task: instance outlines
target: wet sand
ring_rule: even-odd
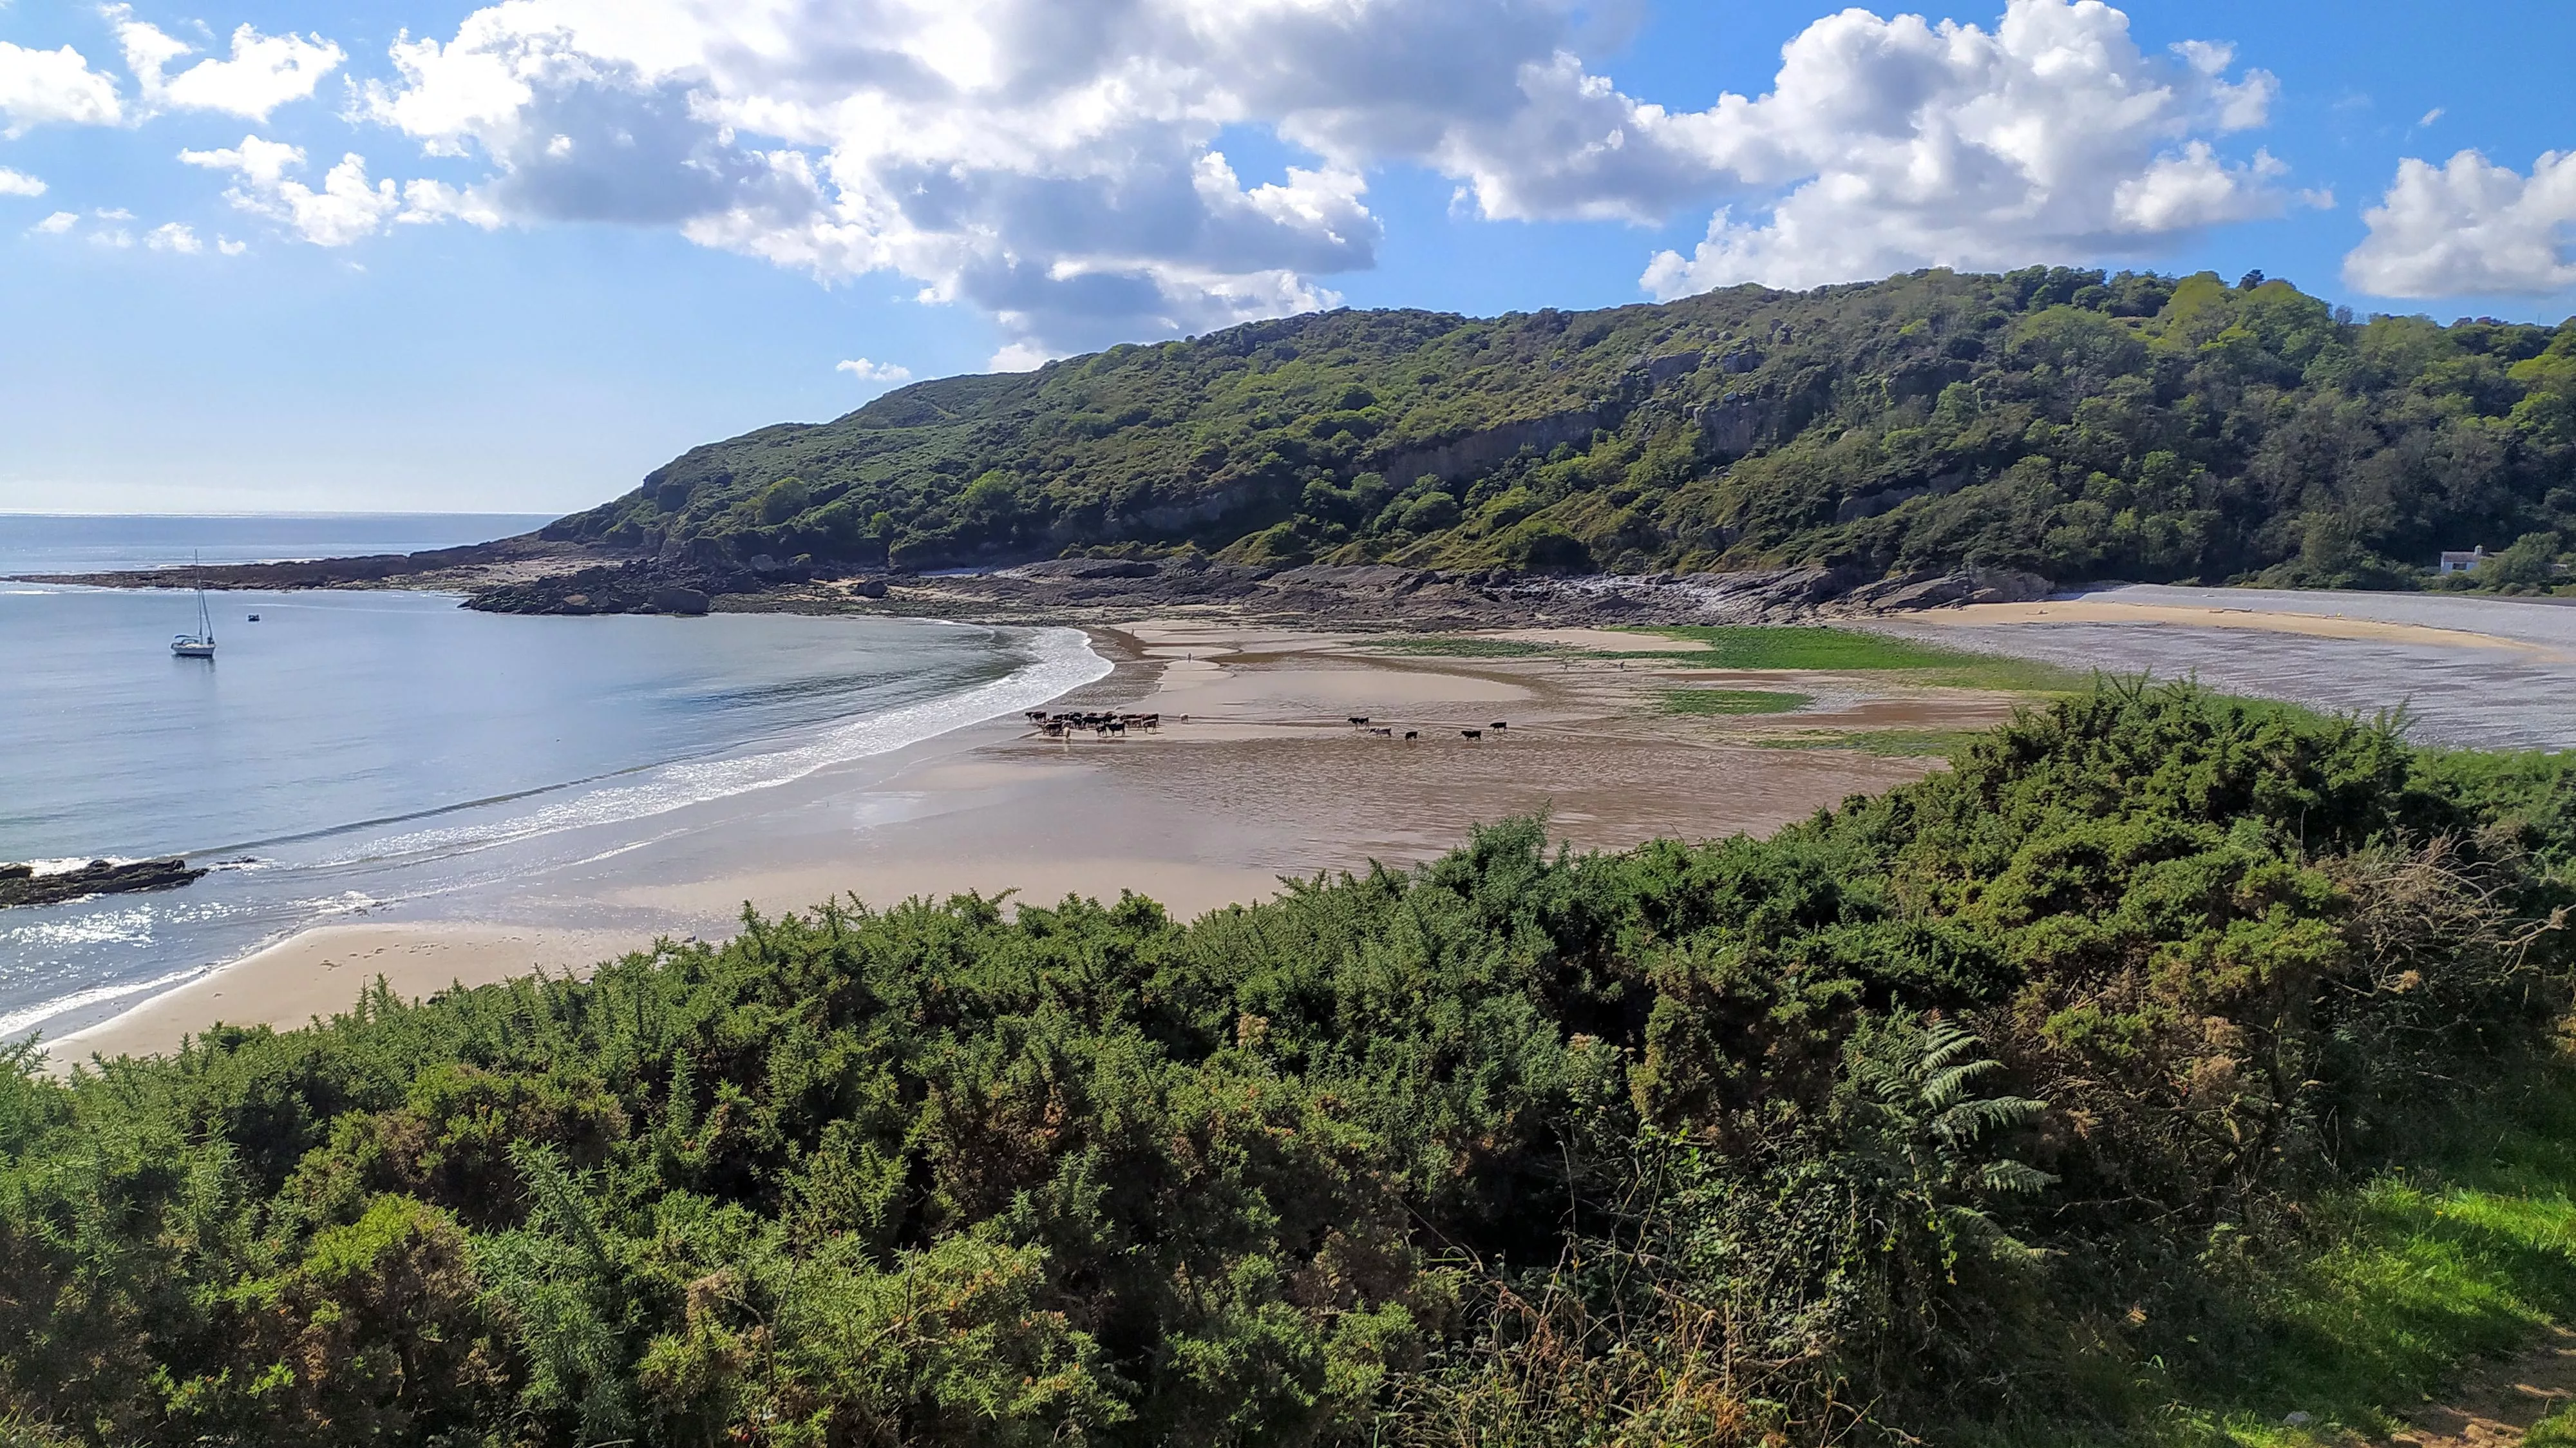
[[[2039,603],[1942,609],[1866,624],[1874,630],[2085,669],[2168,678],[2192,677],[2221,690],[2292,701],[2335,713],[2400,718],[2411,738],[2428,743],[2504,749],[2576,749],[2576,608],[2563,603],[2459,594],[2330,592],[2124,585]]]
[[[2332,612],[2298,613],[2234,607],[2131,602],[2112,599],[2079,598],[2014,604],[1979,604],[1932,611],[1919,616],[1919,621],[1939,626],[1972,628],[2057,623],[2164,624],[2198,628],[2253,630],[2325,638],[2447,648],[2474,648],[2522,654],[2555,662],[2576,662],[2576,656],[2543,644],[2470,629],[2356,618]]]
[[[376,974],[405,998],[543,969],[574,970],[663,936],[727,937],[746,903],[767,915],[847,898],[874,908],[971,890],[1040,904],[1138,891],[1181,918],[1276,894],[1283,879],[1425,861],[1461,843],[1473,825],[1539,812],[1576,849],[1622,849],[1655,837],[1702,839],[1771,830],[1847,798],[1915,779],[1939,763],[1836,749],[1763,748],[1785,732],[1978,727],[2008,715],[2011,696],[1913,688],[1865,675],[1695,669],[1685,663],[1555,655],[1502,659],[1389,655],[1381,638],[1170,619],[1095,634],[1114,672],[1050,707],[1161,714],[1159,731],[1046,739],[1018,717],[969,727],[874,762],[679,814],[664,837],[530,879],[473,906],[473,920],[403,920],[400,902],[368,924],[311,931],[56,1044],[53,1060],[168,1051],[214,1021],[290,1026],[347,1007]],[[1786,688],[1815,698],[1809,711],[1750,720],[1659,715],[1655,698],[1671,687]]]

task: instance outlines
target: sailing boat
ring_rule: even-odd
[[[172,653],[177,657],[214,659],[216,643],[202,585],[202,572],[200,563],[196,586],[196,595],[199,611],[199,628],[196,634],[181,634],[174,637],[170,645]]]

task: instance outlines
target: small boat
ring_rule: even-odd
[[[196,588],[199,617],[198,633],[177,635],[171,640],[170,648],[175,657],[214,659],[216,643],[202,586],[202,575],[200,570]]]
[[[261,617],[258,613],[247,614],[247,621],[254,623],[261,621]]]

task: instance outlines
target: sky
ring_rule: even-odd
[[[1916,12],[1765,0],[508,0],[498,5],[330,0],[0,0],[0,511],[569,511],[610,497],[686,447],[778,421],[829,419],[904,381],[999,368],[1320,307],[1418,307],[1469,313],[1620,305],[1746,282],[1798,288],[1941,265],[1980,270],[2046,263],[2279,276],[2357,310],[2555,321],[2576,312],[2576,116],[2561,101],[2576,12],[2561,0],[2268,0],[2263,4],[1992,0]]]

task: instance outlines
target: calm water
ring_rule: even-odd
[[[528,532],[552,520],[546,515],[486,514],[394,514],[186,516],[85,516],[0,513],[0,577],[38,573],[83,573],[187,566],[193,557],[210,565],[412,552],[481,542]]]
[[[529,618],[468,613],[452,597],[394,592],[210,594],[220,651],[214,662],[173,658],[166,640],[195,621],[190,595],[0,584],[0,862],[189,855],[198,862],[237,861],[183,890],[0,913],[0,1034],[64,1030],[320,920],[401,903],[414,914],[486,884],[653,839],[677,810],[759,790],[1037,703],[1108,671],[1073,630],[993,630],[929,622],[772,616]],[[243,550],[281,557],[272,540]]]

